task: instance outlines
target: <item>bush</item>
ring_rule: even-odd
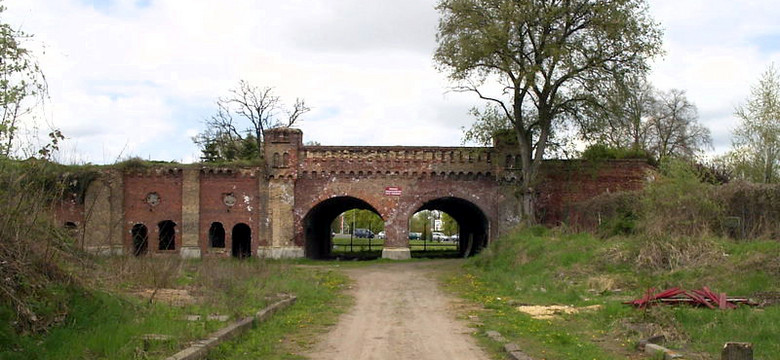
[[[647,151],[640,149],[618,148],[613,147],[603,144],[594,144],[587,147],[582,154],[582,159],[586,160],[595,161],[629,159],[644,159],[651,163],[654,161],[653,157]]]
[[[664,175],[646,187],[641,200],[641,226],[643,231],[650,236],[667,236],[671,235],[690,236],[702,236],[720,231],[723,209],[722,204],[716,199],[714,186],[702,182],[697,171],[688,162],[672,160],[664,164],[661,169]]]
[[[0,162],[0,280],[0,314],[9,314],[6,309],[12,309],[13,318],[7,319],[17,333],[37,333],[45,330],[53,324],[63,319],[63,314],[67,314],[67,305],[62,300],[70,284],[75,281],[62,265],[73,258],[72,239],[64,230],[52,224],[50,213],[51,202],[61,198],[66,185],[64,177],[52,176],[52,168],[56,165],[40,160],[31,160],[23,162],[4,160]]]
[[[733,230],[732,235],[739,238],[763,238],[780,239],[780,192],[780,185],[747,183],[748,182],[733,182],[718,188],[714,195],[724,203],[724,215],[732,218],[733,224],[723,224],[724,231]]]
[[[574,204],[568,211],[569,221],[573,228],[597,233],[601,236],[606,237],[617,235],[625,235],[635,233],[640,210],[641,192],[635,191],[625,192],[605,193],[585,201]]]

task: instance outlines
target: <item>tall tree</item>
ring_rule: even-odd
[[[778,183],[778,167],[780,163],[780,76],[774,65],[770,65],[762,75],[757,84],[752,86],[750,94],[745,103],[736,107],[735,115],[740,119],[740,123],[733,133],[732,145],[733,149],[727,156],[730,160],[735,175],[742,176],[753,181],[765,183]]]
[[[440,68],[459,84],[458,90],[475,92],[480,98],[496,105],[512,127],[517,140],[522,172],[522,213],[526,221],[534,222],[535,188],[538,170],[554,130],[562,126],[590,97],[591,91],[609,82],[617,75],[645,72],[648,68],[647,59],[661,52],[661,30],[649,17],[645,0],[440,0],[437,8],[441,15],[437,36],[438,47],[434,57]]]
[[[269,87],[260,88],[242,80],[236,88],[230,90],[228,97],[218,99],[217,104],[218,108],[217,112],[205,121],[207,129],[194,137],[193,141],[201,147],[203,161],[227,161],[241,159],[253,159],[263,154],[263,132],[267,129],[282,127],[292,127],[300,118],[304,114],[311,110],[302,99],[297,99],[291,108],[285,107],[278,96],[273,94],[273,89]]]
[[[635,154],[644,153],[652,156],[658,161],[670,157],[679,157],[692,158],[699,152],[711,146],[710,131],[698,122],[698,113],[695,105],[688,100],[683,90],[673,89],[666,91],[655,90],[651,84],[643,76],[632,76],[617,80],[600,93],[596,101],[585,109],[583,118],[585,126],[582,130],[586,139],[617,149],[628,150]]]
[[[641,75],[632,74],[626,77],[617,78],[613,83],[602,89],[596,89],[598,95],[594,103],[584,109],[583,116],[583,136],[587,139],[614,148],[635,150],[647,150],[649,128],[647,124],[648,118],[652,117],[656,101],[656,92],[652,85]]]
[[[2,113],[0,120],[0,157],[10,157],[14,151],[14,141],[20,126],[21,119],[31,113],[44,100],[47,90],[46,81],[37,62],[28,49],[23,46],[22,42],[32,36],[15,29],[8,24],[0,22],[0,105]],[[58,130],[49,135],[56,141],[61,140],[62,137]],[[0,5],[0,15],[6,10],[5,6]]]
[[[700,150],[712,147],[712,141],[709,129],[698,123],[698,114],[695,105],[688,100],[684,91],[676,89],[659,93],[656,102],[656,109],[648,122],[649,130],[649,150],[660,160],[670,157],[679,157],[692,158]]]

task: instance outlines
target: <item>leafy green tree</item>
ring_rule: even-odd
[[[450,236],[454,234],[458,234],[459,228],[457,221],[453,218],[446,212],[441,212],[441,219],[443,226],[443,231],[446,235]]]
[[[354,209],[345,212],[335,219],[331,225],[332,232],[340,232],[341,218],[343,216],[345,224],[345,230],[349,229],[350,232],[357,228],[363,228],[368,229],[375,233],[377,233],[384,230],[384,222],[380,216],[370,210]]]
[[[456,90],[473,92],[480,98],[493,104],[510,125],[516,138],[521,161],[522,181],[521,187],[522,201],[521,211],[526,221],[535,222],[534,205],[538,170],[555,130],[562,127],[581,110],[583,104],[592,99],[591,91],[611,82],[617,75],[642,73],[648,70],[647,59],[661,52],[661,33],[657,24],[648,17],[647,5],[644,0],[595,1],[587,0],[440,0],[437,7],[441,15],[437,35],[438,45],[434,57],[440,69],[459,85]]]
[[[765,183],[777,183],[779,178],[778,169],[780,162],[780,77],[775,66],[771,65],[762,75],[757,84],[752,86],[750,94],[745,103],[736,107],[735,114],[740,120],[740,124],[734,129],[732,143],[733,150],[721,159],[729,165],[734,175],[756,182]]]
[[[286,108],[270,87],[260,88],[242,80],[236,88],[230,90],[228,97],[217,99],[218,111],[205,121],[206,130],[193,137],[193,141],[201,147],[202,154],[201,159],[206,162],[259,159],[263,153],[263,132],[267,129],[282,127],[292,127],[300,118],[304,114],[310,111],[303,99],[297,99],[291,108]]]
[[[0,107],[2,107],[2,116],[0,120],[0,157],[8,157],[13,155],[15,138],[20,126],[20,122],[25,116],[29,116],[34,109],[41,104],[47,94],[47,85],[43,74],[37,62],[30,51],[23,46],[23,42],[33,36],[13,28],[8,24],[0,22]],[[56,130],[49,135],[55,141],[53,145],[56,150],[57,141],[62,139],[62,135]],[[49,145],[38,153],[43,156],[49,156],[51,149]],[[0,15],[6,10],[5,6],[0,5]]]

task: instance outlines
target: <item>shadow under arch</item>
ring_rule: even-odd
[[[437,210],[442,211],[448,214],[458,223],[459,229],[459,256],[471,256],[477,254],[487,245],[489,240],[490,224],[488,218],[482,210],[478,206],[471,202],[461,198],[448,196],[430,200],[424,203],[417,209],[413,213],[425,210]]]
[[[377,210],[366,201],[350,196],[340,196],[327,199],[319,203],[310,209],[303,219],[302,223],[304,232],[305,252],[306,257],[312,259],[326,259],[330,257],[332,247],[331,226],[332,222],[342,213],[348,210],[354,209],[367,210],[371,211],[382,217]]]

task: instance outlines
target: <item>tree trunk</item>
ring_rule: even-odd
[[[531,189],[524,189],[521,196],[520,212],[521,214],[521,221],[527,225],[533,225],[537,223],[535,208],[536,200],[534,191]]]

